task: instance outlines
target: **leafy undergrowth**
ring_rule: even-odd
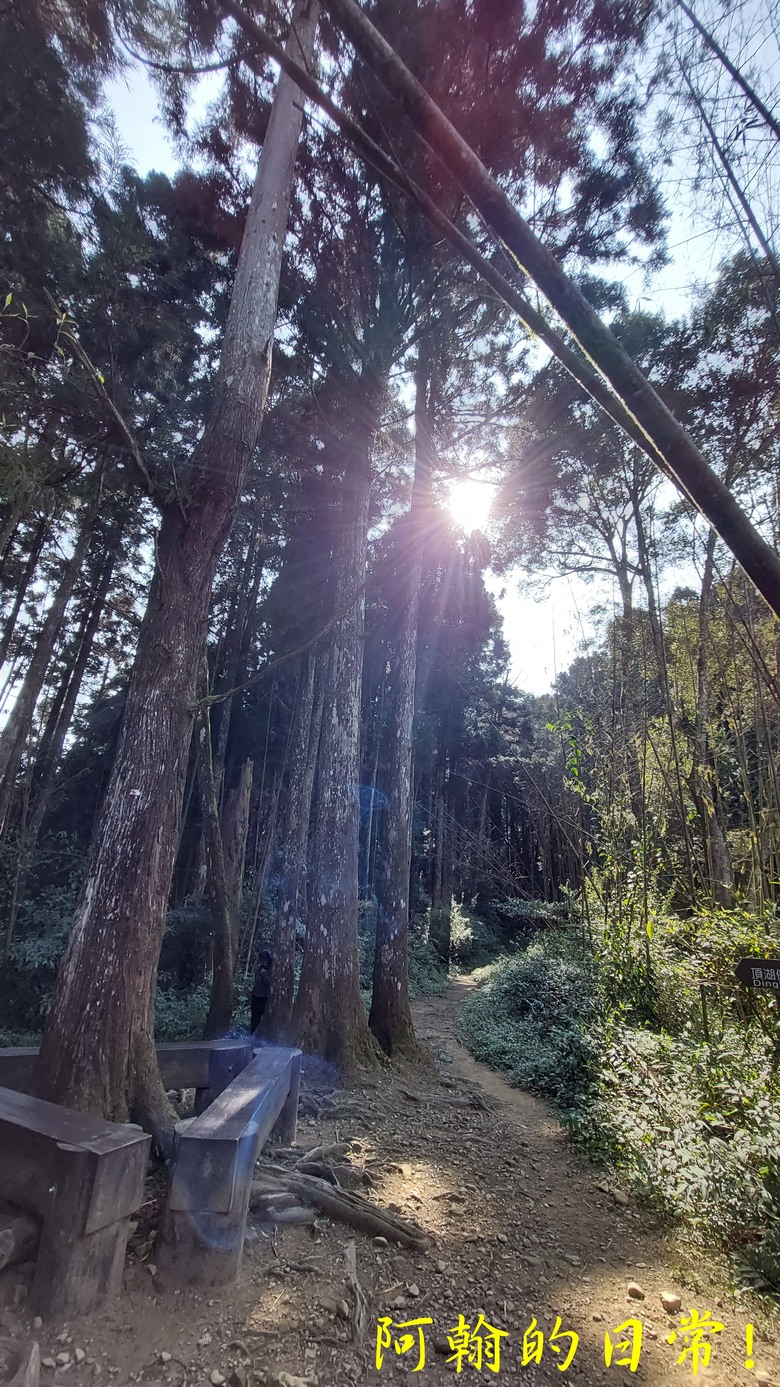
[[[721,917],[697,931],[654,945],[652,963],[631,995],[615,1000],[615,969],[603,950],[585,950],[582,941],[563,931],[542,935],[522,953],[478,972],[479,987],[463,1006],[459,1033],[476,1057],[505,1073],[511,1082],[554,1101],[574,1142],[590,1157],[617,1171],[641,1203],[663,1217],[685,1225],[695,1239],[723,1244],[732,1254],[739,1283],[780,1293],[780,1032],[770,998],[753,999],[749,1009],[733,983],[733,955],[749,951],[737,920],[732,931]],[[720,980],[719,1002],[702,1009],[701,976]],[[635,959],[635,983],[642,973],[640,958]]]

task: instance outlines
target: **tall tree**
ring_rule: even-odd
[[[39,1092],[69,1105],[121,1118],[131,1111],[167,1145],[171,1129],[153,1046],[153,996],[167,900],[172,876],[188,751],[213,577],[257,439],[267,396],[281,259],[303,110],[294,83],[282,75],[277,89],[241,245],[210,417],[192,458],[185,505],[178,498],[165,504],[156,549],[156,569],[143,624],[111,779],[104,801],[91,860],[42,1043],[38,1073]],[[305,64],[311,60],[317,19],[317,0],[298,0],[288,46]]]

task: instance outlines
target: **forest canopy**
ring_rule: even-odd
[[[581,967],[611,978],[602,1002],[623,1023],[706,1038],[740,1027],[776,1046],[777,1027],[761,997],[747,1005],[731,971],[739,956],[776,948],[780,855],[780,487],[780,272],[776,253],[778,129],[764,68],[732,59],[722,45],[770,23],[759,9],[620,1],[355,0],[9,0],[0,13],[2,236],[0,240],[0,787],[1,1039],[40,1044],[37,1093],[68,1106],[142,1124],[166,1152],[175,1120],[157,1069],[154,1038],[220,1037],[245,1027],[260,951],[274,953],[263,1037],[299,1045],[346,1071],[416,1051],[409,992],[440,986],[448,971],[514,955],[538,933],[564,931]],[[571,574],[591,596],[585,637],[547,692],[524,692],[501,620],[522,573],[525,584]],[[137,172],[110,111],[112,82],[141,74],[177,153],[175,173]],[[697,234],[706,234],[712,274],[685,284],[672,312],[653,295],[676,263],[669,232],[682,191]],[[522,967],[480,996],[471,1029],[489,1059],[510,1053],[479,1007],[527,1020]],[[579,1049],[570,1084],[563,1057],[522,1078],[571,1107],[598,1059]],[[494,498],[484,525],[458,523],[480,483]],[[671,1004],[670,969],[691,966],[686,1003]]]

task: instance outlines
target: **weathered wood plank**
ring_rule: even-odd
[[[195,1041],[159,1043],[156,1049],[162,1079],[165,1089],[190,1088],[208,1090],[212,1082],[211,1059],[214,1054],[234,1054],[237,1066],[235,1073],[252,1058],[250,1041],[221,1040],[217,1041]],[[38,1057],[38,1047],[0,1047],[0,1086],[28,1094],[33,1091],[35,1065]]]
[[[281,1075],[289,1081],[292,1058],[297,1052],[276,1047],[264,1047],[258,1051],[254,1058],[214,1100],[206,1111],[188,1129],[188,1138],[204,1139],[214,1136],[239,1138],[248,1122],[264,1104],[264,1093],[271,1090]]]
[[[5,1088],[0,1089],[0,1187],[12,1203],[40,1217],[42,1226],[30,1302],[33,1311],[49,1318],[68,1318],[100,1307],[120,1287],[131,1214],[141,1203],[151,1138],[135,1126],[113,1124]]]
[[[267,1048],[260,1049],[253,1060],[204,1113],[186,1126],[179,1137],[169,1196],[157,1247],[157,1266],[164,1285],[212,1287],[229,1285],[236,1278],[241,1264],[253,1169],[259,1151],[283,1113],[283,1127],[294,1130],[293,1104],[297,1111],[301,1056],[299,1051]]]
[[[86,1172],[89,1179],[89,1202],[85,1214],[89,1225],[80,1232],[93,1232],[136,1209],[139,1181],[141,1188],[151,1139],[136,1126],[113,1124],[10,1090],[0,1088],[0,1188],[11,1201],[39,1217],[46,1218],[56,1197],[58,1153],[60,1146],[82,1150],[90,1159]]]
[[[250,1179],[256,1153],[268,1138],[289,1095],[291,1082],[290,1061],[284,1066],[274,1065],[275,1071],[268,1076],[261,1062],[257,1060],[247,1067],[202,1117],[193,1122],[179,1140],[170,1194],[170,1207],[176,1209],[206,1209],[218,1213],[226,1213],[234,1206],[239,1186],[245,1174],[243,1166],[248,1161]],[[224,1119],[219,1124],[213,1110],[219,1106]],[[235,1107],[232,1111],[231,1096]]]
[[[253,1052],[251,1043],[248,1039],[245,1043],[227,1042],[212,1042],[208,1060],[208,1071],[205,1088],[198,1086],[196,1094],[195,1114],[200,1116],[234,1080],[252,1059]]]
[[[52,1319],[69,1319],[100,1307],[120,1290],[130,1223],[129,1217],[119,1218],[110,1225],[89,1234],[82,1232],[86,1225],[92,1192],[91,1176],[95,1160],[94,1154],[81,1148],[61,1145],[58,1149],[55,1188],[49,1213],[44,1219],[35,1272],[30,1294],[30,1310]],[[136,1208],[142,1199],[142,1185],[137,1191]]]
[[[23,1092],[30,1092],[33,1082],[34,1069],[38,1054],[38,1047],[14,1047],[0,1049],[0,1085],[7,1088]]]

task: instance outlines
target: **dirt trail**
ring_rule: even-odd
[[[745,1307],[723,1289],[722,1265],[700,1254],[680,1256],[630,1205],[617,1202],[597,1170],[582,1163],[568,1146],[551,1110],[474,1061],[455,1039],[456,1016],[470,982],[461,978],[441,996],[415,1002],[415,1020],[424,1053],[419,1063],[379,1072],[355,1086],[335,1091],[324,1116],[300,1120],[297,1145],[302,1152],[325,1141],[349,1140],[369,1198],[418,1222],[432,1241],[427,1253],[405,1251],[324,1219],[311,1226],[275,1230],[251,1224],[240,1281],[220,1294],[167,1293],[158,1287],[153,1247],[142,1219],[126,1272],[124,1294],[111,1308],[74,1325],[35,1328],[24,1315],[25,1279],[12,1269],[0,1275],[0,1331],[11,1339],[38,1338],[44,1359],[69,1358],[65,1365],[44,1369],[41,1386],[144,1383],[146,1387],[203,1387],[222,1380],[232,1387],[342,1387],[351,1383],[380,1383],[416,1369],[416,1330],[407,1353],[397,1354],[391,1342],[379,1374],[374,1364],[377,1319],[387,1316],[394,1324],[427,1317],[425,1365],[417,1381],[452,1384],[455,1374],[447,1337],[462,1315],[473,1327],[480,1316],[504,1332],[499,1375],[464,1362],[459,1381],[596,1384],[684,1384],[693,1378],[691,1359],[676,1364],[685,1341],[671,1345],[665,1340],[690,1308],[710,1312],[725,1328],[714,1336],[710,1368],[699,1365],[696,1381],[756,1387],[759,1369],[780,1384],[775,1346],[756,1332],[753,1372],[745,1368]],[[631,1317],[643,1322],[643,1345],[636,1373],[617,1363],[629,1353],[617,1346],[611,1367],[604,1365],[605,1335]],[[354,1326],[354,1299],[346,1272],[345,1249],[352,1239],[369,1314],[367,1334],[359,1343]],[[541,1361],[522,1366],[524,1335],[534,1319],[545,1337]],[[669,1318],[659,1300],[666,1290],[681,1295],[681,1311]],[[569,1370],[559,1371],[572,1343],[568,1330],[580,1336]],[[638,1282],[645,1299],[629,1297],[631,1282]],[[551,1339],[559,1316],[561,1337]]]
[[[476,1062],[455,1036],[457,1013],[472,981],[465,976],[452,983],[444,995],[415,1003],[415,1021],[419,1036],[450,1075],[476,1085],[497,1105],[497,1122],[490,1150],[465,1146],[475,1173],[482,1167],[475,1226],[502,1226],[509,1242],[480,1260],[482,1274],[474,1279],[482,1291],[487,1316],[511,1331],[505,1358],[509,1372],[521,1357],[524,1331],[535,1316],[541,1329],[551,1331],[557,1316],[581,1337],[571,1370],[562,1376],[573,1381],[602,1382],[684,1383],[693,1376],[690,1354],[681,1366],[676,1362],[686,1342],[665,1342],[689,1310],[708,1311],[725,1328],[709,1338],[714,1345],[708,1369],[699,1360],[697,1378],[712,1383],[755,1384],[759,1377],[778,1382],[777,1357],[769,1324],[756,1324],[752,1370],[746,1369],[745,1306],[724,1288],[725,1266],[719,1259],[684,1250],[681,1242],[657,1234],[629,1203],[617,1203],[602,1174],[575,1156],[549,1106],[505,1082],[497,1073]],[[630,1317],[644,1324],[640,1364],[635,1374],[617,1365],[618,1352],[608,1370],[604,1361],[604,1335]],[[546,1345],[536,1380],[562,1380],[555,1356]],[[661,1294],[668,1291],[681,1296],[681,1311],[669,1316],[662,1307]],[[631,1281],[645,1292],[643,1301],[627,1294]],[[519,1369],[533,1380],[532,1368]]]

